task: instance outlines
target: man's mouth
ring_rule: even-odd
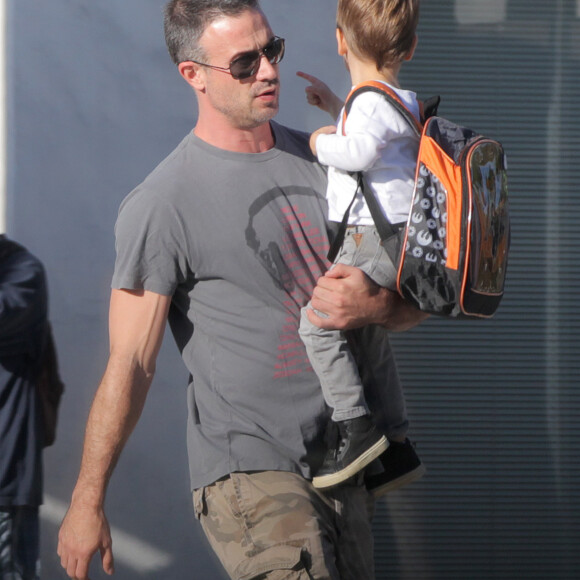
[[[263,99],[267,100],[276,98],[278,94],[278,84],[276,83],[257,91],[256,98]]]

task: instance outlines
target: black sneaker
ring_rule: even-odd
[[[368,415],[337,422],[339,434],[337,445],[329,449],[323,463],[313,480],[314,488],[327,488],[340,484],[356,474],[384,452],[389,444],[385,436],[380,433]]]
[[[413,445],[408,438],[404,443],[390,441],[387,450],[379,456],[379,461],[382,465],[383,471],[376,474],[365,474],[365,483],[367,490],[373,494],[376,499],[385,494],[419,479],[426,473],[426,469],[416,453]]]

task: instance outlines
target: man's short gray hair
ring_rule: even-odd
[[[172,0],[165,5],[164,18],[164,25],[165,39],[170,56],[175,64],[189,60],[204,60],[204,55],[199,45],[199,40],[210,23],[224,16],[237,16],[248,10],[259,10],[259,0]]]

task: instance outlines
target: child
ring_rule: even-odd
[[[379,203],[391,224],[405,224],[410,209],[419,140],[405,120],[380,94],[365,92],[355,98],[345,122],[340,114],[336,127],[324,127],[313,133],[310,140],[311,149],[321,163],[329,166],[327,195],[330,220],[340,223],[357,189],[357,180],[350,172],[363,172],[366,184]],[[313,325],[306,316],[309,306],[302,311],[300,331],[312,365],[320,380],[326,402],[333,408],[332,420],[337,424],[339,436],[336,448],[331,448],[313,481],[314,487],[323,488],[333,486],[353,476],[379,456],[385,470],[381,475],[368,477],[367,486],[387,491],[421,477],[425,470],[408,439],[390,441],[378,431],[371,419],[356,364],[343,332],[323,330]],[[398,74],[403,62],[411,60],[417,43],[416,31],[420,0],[339,0],[337,18],[338,52],[344,59],[354,87],[366,81],[381,81],[393,89],[419,121],[419,106],[415,93],[399,88]],[[380,286],[395,289],[396,268],[382,246],[363,194],[359,191],[351,209],[345,239],[335,262],[358,267]],[[313,76],[298,72],[312,84],[306,89],[308,101],[336,117],[343,104],[326,85]]]

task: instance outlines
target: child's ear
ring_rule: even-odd
[[[406,56],[404,60],[407,61],[413,60],[412,59],[418,43],[418,36],[415,34],[412,46],[410,50]]]
[[[336,35],[338,50],[338,55],[345,57],[348,53],[348,47],[345,38],[344,34],[341,28],[337,26],[336,31]]]

